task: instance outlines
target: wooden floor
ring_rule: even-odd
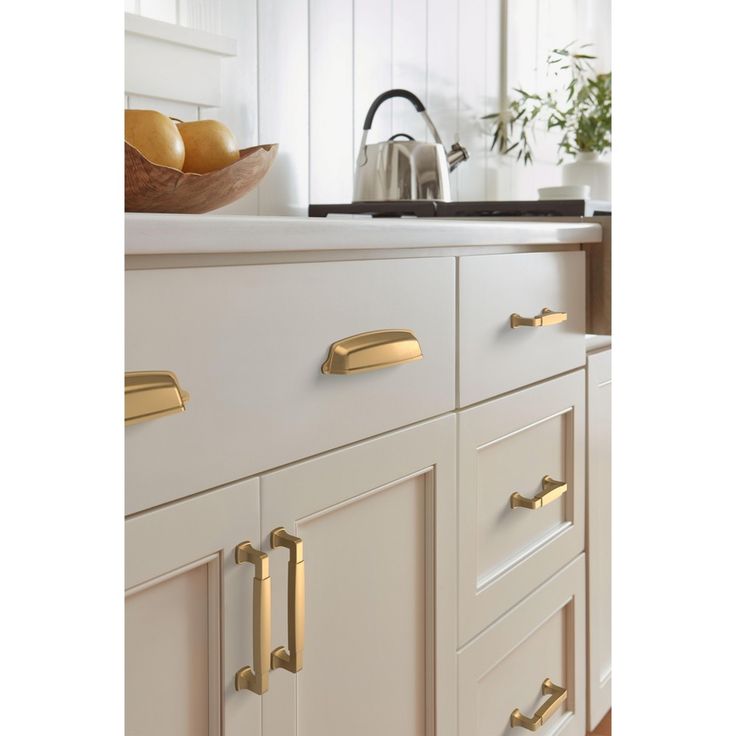
[[[612,713],[610,710],[601,722],[588,736],[612,736]]]

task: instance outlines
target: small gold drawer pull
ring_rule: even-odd
[[[288,581],[288,652],[282,645],[271,652],[271,669],[283,668],[292,673],[297,673],[302,669],[303,661],[305,606],[305,587],[303,549],[303,543],[300,538],[288,533],[282,526],[272,531],[270,537],[272,548],[283,547],[289,549]]]
[[[125,424],[129,425],[185,411],[185,404],[190,398],[189,393],[180,388],[177,377],[173,372],[165,371],[145,371],[141,372],[125,372]]]
[[[400,329],[374,331],[357,334],[343,339],[332,344],[326,361],[322,365],[322,373],[342,375],[370,371],[422,359],[423,355],[418,340],[412,331]]]
[[[511,508],[523,508],[535,510],[543,507],[558,499],[567,492],[568,488],[566,482],[554,480],[549,475],[545,475],[542,480],[542,492],[531,498],[527,498],[515,491],[510,498],[510,504]]]
[[[533,717],[530,718],[521,714],[521,711],[517,708],[511,713],[510,720],[511,728],[520,726],[530,731],[537,731],[549,718],[567,700],[567,689],[553,684],[549,677],[542,682],[542,694],[551,696],[535,713]]]
[[[510,316],[510,323],[512,329],[524,326],[533,327],[543,327],[558,324],[567,320],[568,316],[566,312],[556,312],[545,307],[540,314],[533,317],[523,317],[519,314],[515,313]]]
[[[245,666],[235,674],[235,688],[238,691],[246,689],[261,695],[269,689],[269,653],[271,642],[271,580],[269,572],[269,562],[267,554],[255,549],[248,540],[235,547],[235,561],[237,565],[252,563],[255,567],[253,586],[253,667]]]

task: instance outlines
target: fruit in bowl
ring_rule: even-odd
[[[268,172],[277,154],[278,144],[266,144],[238,150],[235,138],[226,126],[214,120],[175,123],[160,112],[149,110],[127,110],[126,115],[125,144],[125,208],[126,212],[202,213],[214,210],[236,201],[254,188]]]
[[[132,109],[125,111],[125,140],[139,151],[152,163],[181,170],[185,160],[185,148],[183,139],[175,122],[160,112],[153,110]]]
[[[183,140],[185,153],[183,165],[183,171],[203,174],[223,168],[239,160],[239,151],[235,137],[227,126],[216,120],[200,120],[191,122],[180,122],[177,127]]]

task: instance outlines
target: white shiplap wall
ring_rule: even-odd
[[[554,143],[540,131],[538,165],[527,169],[488,152],[488,128],[480,116],[500,108],[505,78],[510,88],[521,85],[540,90],[545,86],[544,60],[549,49],[576,39],[595,42],[602,69],[610,69],[610,0],[126,0],[126,11],[236,38],[239,56],[223,61],[223,107],[201,108],[183,103],[134,97],[125,98],[129,107],[151,107],[183,119],[213,117],[232,128],[241,147],[278,141],[280,148],[274,167],[257,190],[222,211],[249,214],[304,214],[309,202],[347,202],[351,200],[353,167],[365,113],[374,97],[392,87],[408,87],[424,101],[447,146],[459,138],[472,157],[452,174],[452,193],[456,199],[536,198],[536,187],[561,183]],[[374,121],[373,140],[381,140],[398,131],[426,138],[426,128],[408,103],[401,100],[386,103]],[[502,36],[505,3],[508,20],[507,39]],[[506,68],[502,65],[502,49],[507,48]]]

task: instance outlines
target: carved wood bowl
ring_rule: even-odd
[[[154,164],[142,155],[136,148],[125,142],[125,212],[189,213],[205,213],[234,202],[252,190],[263,178],[269,170],[277,154],[278,144],[261,145],[241,150],[239,160],[221,169],[204,174],[186,173],[170,167]]]

